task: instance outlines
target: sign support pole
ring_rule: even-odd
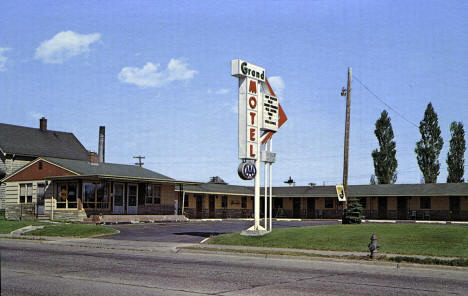
[[[268,186],[268,176],[269,174],[268,165],[266,161],[264,164],[264,227],[267,231],[268,229]],[[264,151],[267,152],[268,146],[268,144],[265,144]]]
[[[272,229],[272,163],[270,163],[268,164],[269,168],[269,205],[270,203],[269,211],[269,215],[270,225],[269,230],[271,233]],[[272,152],[272,138],[270,138],[269,142],[269,151]]]

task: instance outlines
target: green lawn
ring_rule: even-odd
[[[36,226],[45,226],[45,228],[27,233],[26,235],[43,236],[50,236],[73,237],[89,237],[101,235],[112,234],[117,232],[115,229],[98,225],[82,224],[70,223],[72,224],[54,224],[37,222],[29,221],[9,221],[0,219],[0,234],[8,234],[13,231],[17,229],[31,225]]]
[[[117,230],[112,228],[99,225],[83,224],[61,224],[59,225],[49,225],[42,229],[37,230],[27,233],[27,235],[40,236],[49,236],[72,237],[89,237],[101,235],[105,235],[117,233]]]
[[[1,219],[0,220],[0,234],[8,234],[13,231],[17,229],[31,225],[44,225],[44,223],[27,221],[9,221]]]
[[[237,233],[220,235],[212,238],[209,243],[216,244],[273,247],[307,249],[328,250],[359,251],[366,251],[372,233],[377,235],[381,253],[438,256],[468,257],[468,227],[464,226],[444,225],[387,224],[362,224],[360,225],[336,225],[281,229],[274,229],[272,233],[262,237],[245,237]]]

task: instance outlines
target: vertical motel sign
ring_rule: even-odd
[[[266,89],[265,81],[266,79],[265,69],[242,60],[238,59],[231,61],[231,75],[239,78],[239,82],[238,121],[238,157],[242,160],[257,160],[260,156],[260,131],[271,131],[276,132],[278,129],[278,117],[279,108],[278,99],[272,95],[260,92],[261,88]]]

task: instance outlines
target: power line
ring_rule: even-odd
[[[377,95],[371,90],[355,75],[353,75],[353,79],[354,78],[370,93],[377,99],[386,106],[402,118],[409,123],[415,127],[419,129],[419,127],[414,123],[408,119],[398,111],[387,103]]]

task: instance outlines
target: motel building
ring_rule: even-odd
[[[213,182],[203,183],[179,181],[139,166],[108,163],[47,157],[39,157],[1,181],[6,184],[5,197],[5,218],[9,220],[35,220],[41,218],[63,221],[86,221],[96,215],[131,215],[150,216],[165,215],[184,216],[191,219],[210,218],[253,218],[253,204],[254,188],[250,186],[242,186]],[[349,185],[349,197],[359,198],[364,209],[366,219],[417,220],[468,220],[468,183],[441,183],[432,184]],[[325,219],[339,219],[342,215],[342,210],[338,202],[335,186],[291,186],[287,187],[273,187],[273,217],[282,218]],[[265,211],[263,197],[261,201],[261,216]]]
[[[399,184],[377,185],[349,185],[349,197],[359,198],[364,210],[364,216],[368,219],[380,219],[403,220],[415,219],[422,220],[468,220],[468,183],[443,183],[439,184]],[[183,208],[183,214],[190,218],[244,218],[253,217],[253,201],[254,187],[222,184],[203,183],[205,184],[190,184],[182,186]],[[335,186],[295,186],[291,187],[273,187],[273,217],[282,218],[325,219],[338,219],[342,217],[342,210],[338,202]],[[262,216],[264,212],[264,199],[262,198],[260,203]],[[262,187],[261,192],[265,192]]]

